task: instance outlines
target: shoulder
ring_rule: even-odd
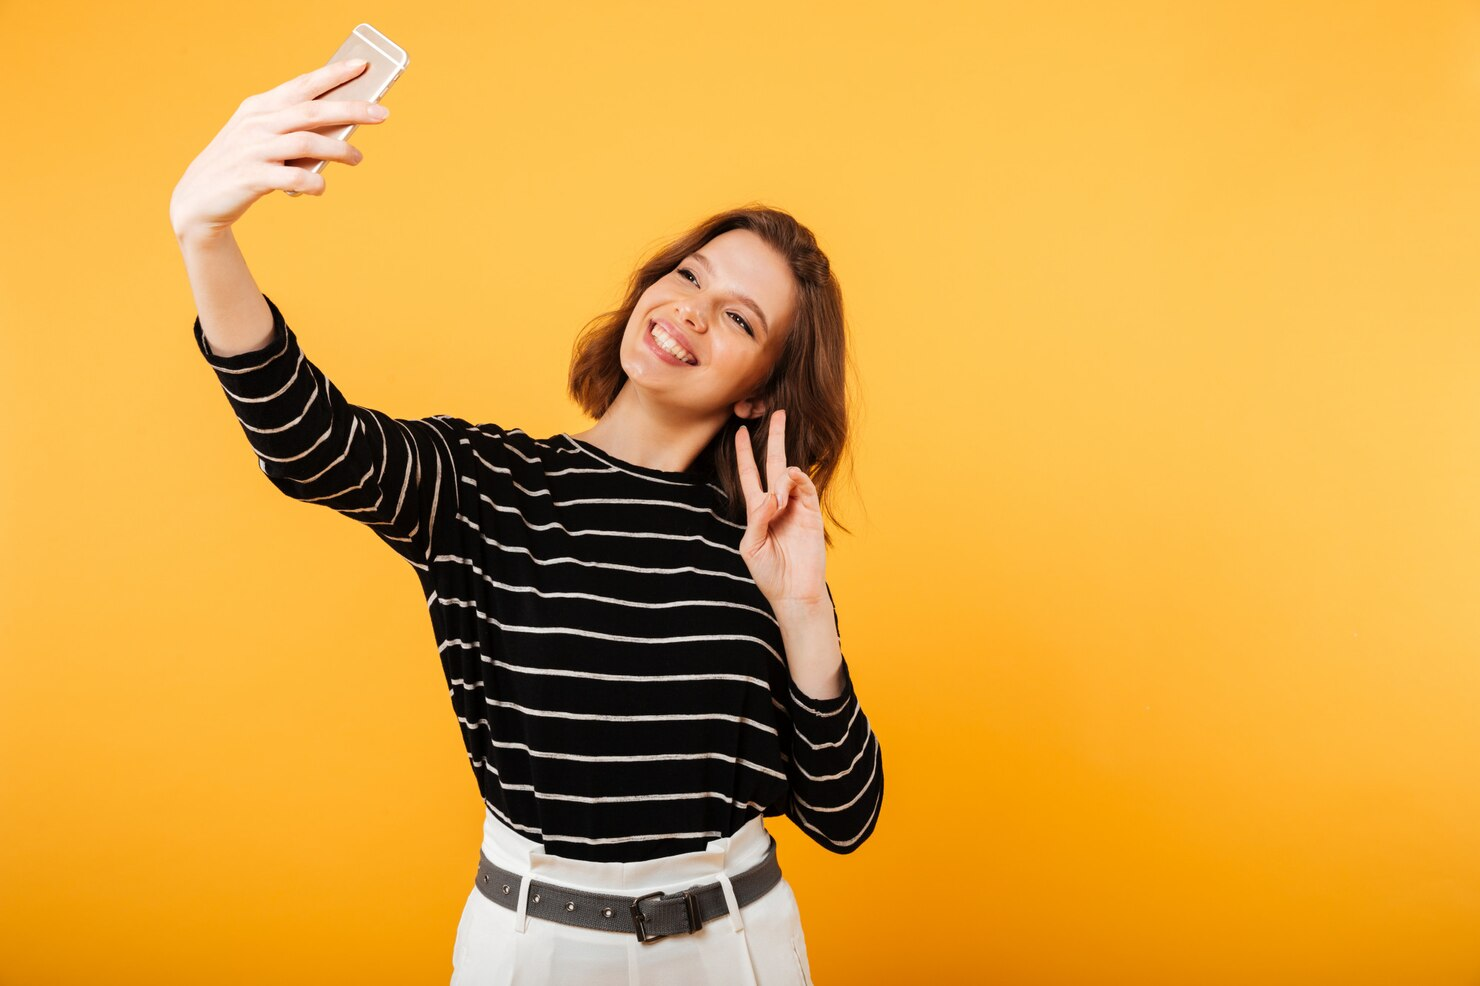
[[[434,415],[426,420],[443,430],[460,445],[471,448],[485,454],[492,452],[500,457],[511,457],[532,465],[539,465],[549,460],[553,451],[558,451],[563,444],[558,436],[546,439],[535,439],[522,428],[502,425],[494,422],[474,422],[451,415]]]

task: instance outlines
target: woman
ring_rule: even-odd
[[[374,122],[364,102],[313,101],[359,70],[341,62],[249,98],[180,180],[170,210],[200,313],[193,330],[270,482],[292,498],[323,505],[363,523],[415,568],[424,588],[452,701],[486,810],[482,852],[453,946],[454,983],[810,983],[796,897],[781,874],[763,818],[784,813],[822,847],[848,854],[874,831],[883,797],[882,752],[853,691],[824,574],[823,500],[846,446],[843,319],[839,288],[811,234],[784,213],[767,209],[731,210],[701,224],[635,272],[623,308],[596,320],[576,342],[569,390],[596,423],[585,431],[536,439],[519,429],[441,415],[403,420],[348,401],[305,355],[279,308],[255,286],[229,229],[254,200],[275,188],[323,194],[324,178],[281,162],[306,156],[357,164],[355,149],[311,131],[331,124]]]

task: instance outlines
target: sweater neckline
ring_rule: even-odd
[[[666,471],[640,465],[623,460],[588,442],[574,437],[568,433],[560,433],[560,437],[563,438],[575,448],[582,451],[603,462],[642,476],[688,486],[702,486],[706,480],[692,471],[686,472]]]

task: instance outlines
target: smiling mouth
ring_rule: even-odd
[[[666,333],[656,322],[650,322],[648,331],[650,336],[659,348],[683,362],[689,365],[697,365],[697,358]]]

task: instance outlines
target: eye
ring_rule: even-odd
[[[733,312],[725,313],[732,316],[745,330],[753,339],[754,331],[745,319],[737,313]],[[692,271],[687,268],[679,268],[676,272],[681,276],[685,276],[689,278],[691,282],[698,286],[697,278],[693,276]]]

